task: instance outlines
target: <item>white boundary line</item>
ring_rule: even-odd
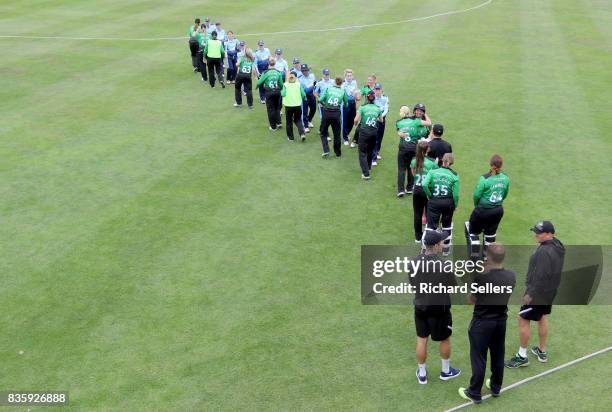
[[[441,13],[420,17],[397,21],[357,25],[345,26],[333,28],[287,31],[260,33],[249,33],[240,35],[239,37],[264,36],[291,34],[316,33],[349,30],[359,29],[382,26],[393,25],[422,21],[440,17],[461,14],[476,10],[491,4],[494,0],[487,0],[480,4],[469,8]],[[104,37],[83,37],[61,36],[39,36],[17,35],[0,35],[0,38],[44,39],[67,40],[91,40],[114,41],[154,41],[177,40],[183,40],[188,37],[171,37],[149,38],[126,38]]]
[[[575,364],[596,356],[607,352],[612,350],[612,346],[611,346],[576,359],[571,361],[548,370],[538,374],[516,382],[506,387],[502,388],[500,392],[505,392],[509,390],[541,377],[551,374],[561,369],[571,366]],[[467,402],[457,406],[450,409],[446,410],[446,412],[453,412],[475,404],[472,402]],[[491,394],[489,394],[482,397],[482,400],[487,400],[485,399],[491,398]]]

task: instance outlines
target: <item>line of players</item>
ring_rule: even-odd
[[[318,82],[307,64],[301,64],[299,58],[293,58],[293,68],[282,58],[282,49],[276,49],[273,57],[262,40],[258,40],[255,52],[236,39],[231,31],[225,32],[218,21],[214,26],[207,17],[203,24],[198,18],[189,29],[189,45],[194,69],[214,88],[217,76],[225,88],[224,60],[227,56],[227,80],[235,85],[235,107],[241,107],[244,94],[249,108],[253,108],[253,74],[258,78],[255,86],[259,91],[260,103],[266,104],[270,131],[278,131],[282,126],[282,108],[285,107],[287,136],[289,141],[294,141],[293,124],[297,127],[301,141],[314,126],[312,122],[319,106],[321,124],[319,128],[324,159],[330,156],[330,126],[333,134],[333,149],[337,158],[342,156],[342,144],[359,148],[359,161],[362,179],[369,181],[372,167],[378,164],[389,106],[389,101],[375,75],[370,75],[366,84],[359,89],[351,69],[346,69],[343,76],[331,78],[329,69],[323,69],[323,76]],[[459,202],[459,176],[451,167],[455,161],[451,145],[442,138],[444,127],[440,124],[432,124],[423,103],[414,105],[412,113],[407,105],[400,108],[396,129],[399,140],[397,160],[398,166],[397,178],[398,196],[412,195],[413,201],[415,243],[422,243],[424,232],[440,230],[445,236],[443,255],[448,256],[451,250],[454,226],[453,216]],[[503,216],[503,202],[508,193],[510,180],[502,170],[503,159],[495,153],[490,159],[490,171],[480,177],[473,195],[474,210],[463,228],[471,257],[476,259],[485,255],[487,246],[495,241],[498,226]],[[355,132],[351,144],[348,137],[354,126]],[[480,233],[485,233],[481,247]]]
[[[364,181],[369,179],[372,166],[377,166],[390,103],[375,75],[368,76],[367,84],[359,89],[351,69],[345,69],[343,77],[331,78],[329,69],[323,69],[323,77],[318,83],[307,65],[294,58],[292,69],[282,57],[282,49],[276,49],[274,58],[260,39],[256,52],[246,48],[245,42],[236,40],[230,30],[226,35],[219,22],[212,27],[207,18],[203,25],[197,18],[189,32],[193,69],[202,73],[202,80],[214,87],[216,74],[224,88],[223,59],[227,57],[227,80],[235,85],[235,107],[241,107],[244,94],[249,108],[253,109],[252,74],[257,75],[260,103],[266,104],[271,131],[277,131],[282,125],[282,106],[287,111],[287,139],[293,142],[293,123],[297,128],[302,142],[310,130],[318,105],[321,123],[319,130],[325,158],[329,156],[329,126],[333,133],[333,147],[336,157],[341,157],[341,145],[359,146],[359,161]],[[415,242],[420,243],[425,254],[441,242],[442,256],[448,256],[451,250],[453,233],[453,216],[459,202],[459,175],[450,167],[456,162],[451,145],[443,139],[444,126],[433,123],[426,113],[425,104],[414,105],[412,113],[407,105],[400,108],[396,129],[399,140],[397,160],[398,168],[397,177],[398,199],[412,194],[413,202]],[[489,160],[489,171],[480,177],[472,196],[474,208],[464,228],[470,259],[486,258],[489,245],[494,244],[496,250],[488,264],[499,277],[503,270],[504,246],[495,243],[497,230],[504,214],[503,203],[508,194],[511,179],[502,171],[503,158],[495,153]],[[472,358],[473,377],[469,388],[459,388],[460,396],[480,403],[480,388],[483,384],[487,350],[485,335],[493,339],[501,325],[496,324],[495,331],[470,330],[470,344],[476,346]],[[551,306],[522,306],[520,315],[521,345],[518,352],[505,366],[512,368],[529,365],[526,354],[530,320],[537,321],[539,326],[545,325]],[[494,374],[486,383],[495,397],[499,395],[501,380],[499,359],[503,359],[503,341],[497,349]],[[417,346],[418,369],[417,376],[419,383],[427,383],[425,367],[426,341],[424,337]],[[440,376],[444,381],[458,376],[461,370],[450,367],[450,342],[445,350],[442,341],[440,349],[449,353],[442,359],[443,367]],[[532,227],[537,239],[548,247],[554,228],[548,221]],[[540,345],[531,349],[541,362],[546,362],[546,353],[540,332]],[[415,319],[418,336],[428,336],[431,332],[419,334],[420,325],[415,311]],[[489,306],[477,306],[475,312],[489,310]],[[355,125],[354,139],[349,144],[349,135]],[[503,315],[503,328],[505,336],[505,309]],[[491,306],[491,310],[499,312],[498,306]],[[481,245],[480,233],[485,236]]]

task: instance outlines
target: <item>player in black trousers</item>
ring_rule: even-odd
[[[490,171],[480,177],[478,184],[475,189],[473,197],[474,205],[474,209],[468,222],[465,222],[465,231],[469,254],[471,259],[476,260],[481,258],[480,232],[484,232],[484,246],[482,249],[482,255],[486,257],[486,252],[489,244],[496,241],[496,232],[504,213],[502,204],[508,193],[510,181],[507,175],[502,172],[503,159],[500,155],[494,154],[490,160]]]
[[[189,46],[191,55],[193,70],[195,72],[199,71],[199,67],[197,59],[198,58],[197,53],[198,53],[199,45],[198,40],[196,35],[201,22],[200,18],[196,18],[193,26],[190,27],[189,32]]]
[[[499,396],[503,381],[506,328],[508,304],[511,295],[516,283],[516,276],[514,272],[504,269],[503,262],[505,255],[505,247],[498,243],[492,243],[489,247],[489,254],[484,273],[476,278],[475,283],[480,287],[487,285],[503,288],[500,293],[484,293],[472,294],[468,296],[469,303],[474,304],[473,317],[468,331],[470,346],[470,354],[472,373],[469,388],[459,388],[459,395],[463,398],[477,403],[481,402],[481,390],[485,378],[487,359],[487,354],[490,353],[491,363],[491,378],[487,380],[486,385],[491,391],[493,397]]]
[[[416,155],[409,165],[414,176],[413,203],[414,221],[415,242],[418,243],[422,242],[423,226],[422,217],[426,209],[428,200],[426,195],[422,188],[422,182],[430,170],[439,168],[436,161],[429,156],[429,147],[427,141],[420,141],[416,147]]]
[[[452,245],[453,225],[452,221],[454,212],[458,206],[459,198],[459,175],[449,167],[454,164],[454,155],[451,153],[446,153],[443,157],[443,162],[442,167],[430,171],[423,180],[422,187],[428,198],[427,211],[427,222],[426,231],[436,231],[441,223],[442,232],[447,236],[444,241],[443,256],[448,256]]]

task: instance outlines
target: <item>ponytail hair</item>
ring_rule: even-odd
[[[415,166],[413,172],[415,175],[421,173],[423,169],[425,157],[429,149],[429,145],[427,141],[423,140],[418,143],[416,153],[415,162]]]
[[[495,154],[490,158],[490,162],[491,170],[495,172],[495,174],[499,173],[500,172],[503,165],[503,159],[500,155],[496,154]]]
[[[401,118],[405,118],[409,116],[410,114],[410,110],[408,106],[403,105],[403,106],[400,107],[399,115]]]
[[[255,60],[253,53],[251,48],[247,48],[245,52],[245,55],[251,62]]]

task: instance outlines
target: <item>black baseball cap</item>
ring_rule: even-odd
[[[417,103],[414,107],[413,110],[416,111],[418,109],[423,111],[424,113],[426,110],[425,105],[421,103]]]
[[[305,64],[301,64],[301,71],[309,71],[309,69],[308,65],[304,63]]]
[[[434,134],[435,135],[440,136],[443,134],[444,130],[444,128],[442,124],[434,124],[432,129]]]
[[[441,233],[436,231],[428,230],[427,230],[424,237],[423,242],[426,246],[433,246],[441,242],[445,239],[445,236]]]
[[[549,233],[553,234],[555,233],[555,229],[553,224],[549,221],[540,221],[531,228],[529,229],[532,231],[537,234],[545,233]]]

